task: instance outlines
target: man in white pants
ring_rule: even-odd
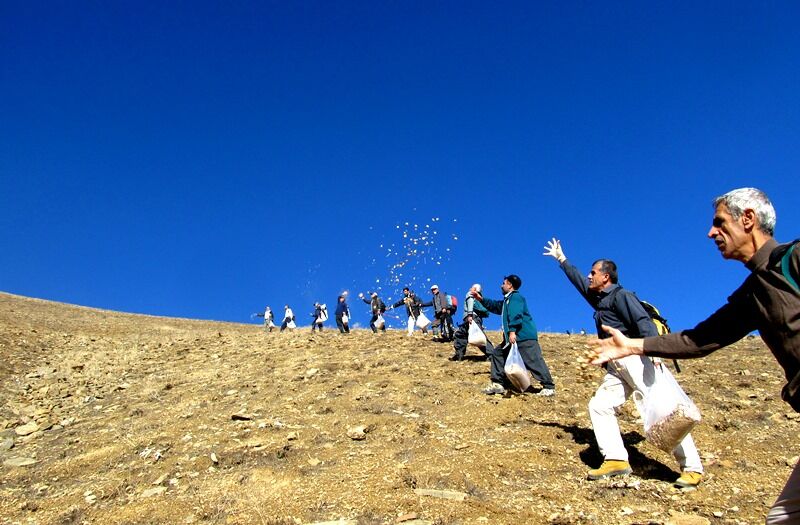
[[[643,356],[630,356],[607,363],[605,375],[600,386],[589,403],[589,411],[597,443],[604,460],[601,466],[588,472],[587,479],[594,480],[632,473],[616,417],[619,408],[636,390],[646,399],[655,380],[656,368],[652,360]],[[588,276],[584,278],[577,268],[568,262],[559,242],[555,237],[545,247],[544,254],[556,259],[568,278],[595,311],[594,317],[597,324],[599,337],[610,337],[601,328],[602,324],[612,326],[633,337],[658,336],[656,328],[636,296],[618,284],[617,268],[613,261],[602,259],[595,262]],[[701,482],[703,470],[702,463],[691,435],[687,435],[672,452],[680,467],[682,472],[675,485],[682,488],[694,488]]]
[[[408,336],[412,336],[415,328],[417,319],[421,313],[421,306],[422,302],[414,292],[407,287],[403,288],[403,298],[402,298],[387,309],[391,309],[405,305],[408,318],[407,332]],[[427,334],[427,326],[425,327],[421,327],[423,334]]]

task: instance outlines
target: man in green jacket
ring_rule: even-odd
[[[519,276],[512,274],[504,277],[501,287],[504,296],[502,300],[485,299],[479,291],[472,291],[471,295],[485,307],[489,312],[501,315],[504,337],[503,344],[494,348],[490,355],[491,367],[491,383],[483,392],[487,394],[504,394],[511,384],[504,372],[505,362],[512,345],[516,343],[521,356],[527,368],[542,387],[536,395],[549,397],[555,395],[555,386],[538,341],[537,329],[528,309],[526,300],[518,291],[522,283]]]

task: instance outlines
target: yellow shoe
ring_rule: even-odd
[[[627,461],[613,460],[606,460],[599,468],[588,471],[587,478],[590,480],[597,480],[615,476],[630,474],[632,471],[628,462]]]
[[[702,473],[695,472],[691,471],[683,471],[681,475],[674,483],[675,486],[686,489],[687,488],[696,488],[702,480]]]

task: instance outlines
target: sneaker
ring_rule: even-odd
[[[555,390],[551,388],[544,388],[534,394],[537,396],[546,397],[551,397],[555,395]]]
[[[588,480],[595,480],[604,479],[609,477],[629,474],[633,471],[627,461],[613,460],[606,460],[599,468],[590,470],[587,475]]]
[[[674,483],[675,486],[684,489],[692,489],[698,486],[702,479],[702,473],[695,472],[691,471],[683,471],[681,475]]]
[[[489,395],[502,394],[506,394],[506,389],[502,385],[498,383],[492,382],[488,387],[482,390],[483,393]]]

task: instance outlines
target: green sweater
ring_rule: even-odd
[[[538,340],[538,335],[536,326],[529,312],[526,300],[515,290],[502,300],[493,300],[484,298],[481,302],[488,311],[502,316],[504,335],[507,341],[509,332],[515,332],[519,341],[531,340]]]

